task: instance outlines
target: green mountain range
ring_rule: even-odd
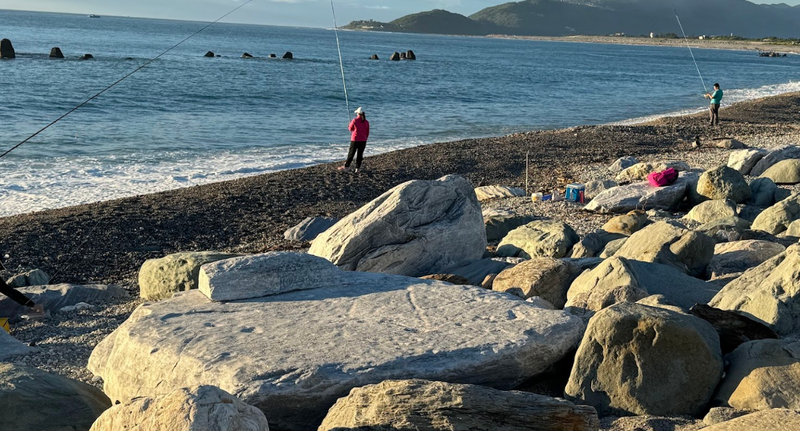
[[[746,0],[528,0],[508,3],[484,9],[468,17],[439,9],[408,15],[387,23],[372,21],[354,21],[345,28],[362,30],[464,35],[480,35],[497,34],[538,36],[603,35],[622,33],[629,35],[642,35],[680,32],[675,16],[677,12],[687,33],[694,35],[735,35],[752,38],[763,37],[800,38],[800,6],[754,4]]]

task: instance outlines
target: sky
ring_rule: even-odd
[[[125,16],[206,21],[213,21],[247,0],[0,0],[0,9],[10,9]],[[439,8],[467,15],[474,13],[486,7],[504,3],[510,0],[334,0],[339,26],[360,19],[374,19],[380,21],[390,21],[407,14]],[[330,0],[255,0],[228,17],[225,22],[312,27],[332,27]],[[800,0],[755,0],[754,3],[786,3],[792,5],[800,5]]]

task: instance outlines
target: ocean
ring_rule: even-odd
[[[334,34],[331,30],[219,23],[209,28],[0,160],[0,217],[190,186],[344,159],[349,140],[348,119]],[[700,80],[686,48],[609,45],[345,31],[339,33],[352,110],[362,105],[372,126],[367,155],[436,142],[587,124],[626,123],[657,116],[698,111],[706,107]],[[0,10],[0,38],[12,39],[18,59],[0,61],[0,152],[7,150],[86,99],[205,25],[197,22],[9,11]],[[694,50],[708,87],[719,81],[726,92],[726,103],[800,90],[797,73],[800,57],[759,58],[754,51]],[[415,51],[418,61],[389,62],[391,52]],[[48,59],[50,47],[60,46],[67,59]],[[295,60],[268,59],[271,52],[280,57],[288,50],[294,54]],[[83,53],[92,53],[94,60],[77,60]],[[222,57],[204,58],[209,49]],[[245,51],[258,58],[240,59]]]

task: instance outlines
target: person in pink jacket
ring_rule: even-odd
[[[344,165],[337,169],[344,171],[348,171],[355,155],[356,161],[355,173],[357,173],[361,170],[361,166],[370,130],[370,125],[366,118],[365,113],[361,107],[355,110],[356,117],[349,123],[349,130],[352,132],[351,137],[351,141],[348,154],[347,159]]]

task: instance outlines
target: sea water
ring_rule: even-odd
[[[349,142],[348,118],[333,30],[217,23],[162,57],[0,160],[0,216],[29,212],[208,183],[343,159]],[[656,115],[696,111],[706,106],[701,82],[686,48],[608,45],[385,33],[339,32],[351,110],[363,105],[372,128],[367,154],[462,138],[493,136],[529,130],[619,122]],[[0,37],[13,40],[18,59],[0,61],[0,152],[10,148],[99,91],[203,27],[206,23],[114,17],[89,18],[82,15],[0,11]],[[695,54],[708,86],[719,81],[726,92],[725,103],[800,90],[797,74],[800,57],[761,58],[751,51],[697,50]],[[414,50],[417,61],[390,62],[390,54]],[[56,45],[63,50],[66,60],[49,59],[47,54]],[[280,57],[288,50],[296,56],[292,61],[266,58],[272,53]],[[77,60],[83,53],[91,53],[95,60]],[[222,57],[204,58],[208,50]],[[245,51],[258,58],[240,59]]]

